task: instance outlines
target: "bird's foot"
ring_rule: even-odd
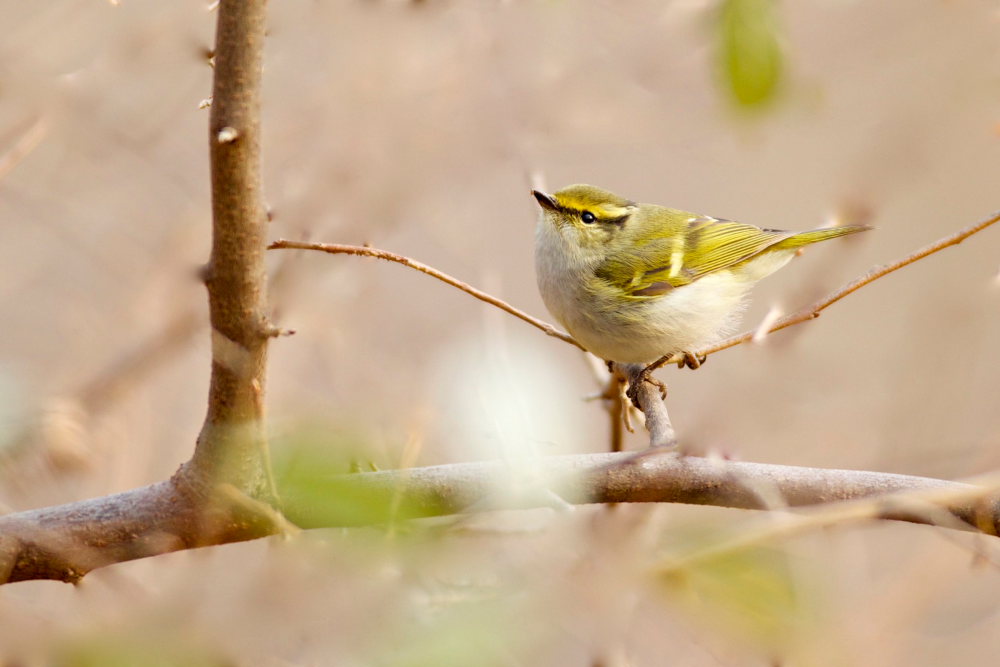
[[[707,355],[698,355],[689,351],[681,351],[682,358],[677,362],[678,368],[684,368],[685,366],[690,369],[695,370],[701,367],[707,361]]]
[[[652,372],[648,367],[636,366],[629,369],[628,379],[628,389],[626,394],[636,408],[639,408],[638,395],[639,388],[644,382],[648,382],[659,389],[660,395],[662,400],[666,399],[668,393],[666,384],[652,376]]]

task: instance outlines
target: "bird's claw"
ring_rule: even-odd
[[[708,356],[704,354],[700,355],[687,351],[681,352],[682,358],[677,362],[678,368],[684,368],[685,366],[690,369],[695,370],[701,367],[706,361]]]
[[[662,400],[666,399],[668,393],[666,384],[654,377],[648,368],[643,368],[628,378],[629,386],[626,394],[636,408],[639,408],[638,395],[639,388],[644,382],[648,382],[658,388]]]
[[[651,383],[659,389],[661,400],[666,400],[668,393],[666,384],[660,380],[652,376],[651,372],[645,372],[642,377],[643,380]]]

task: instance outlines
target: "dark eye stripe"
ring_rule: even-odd
[[[626,214],[615,218],[606,218],[601,221],[605,223],[617,225],[622,225],[629,218],[630,214]]]

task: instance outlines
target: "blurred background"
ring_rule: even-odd
[[[1000,14],[992,1],[810,0],[773,6],[767,0],[419,2],[271,2],[263,104],[264,178],[274,237],[372,245],[419,259],[547,319],[534,283],[532,252],[536,207],[528,188],[590,182],[636,199],[776,228],[805,229],[835,220],[873,224],[877,231],[815,248],[758,287],[744,323],[752,328],[773,308],[794,311],[874,266],[897,258],[1000,209]],[[993,664],[1000,644],[996,545],[940,529],[882,524],[809,534],[668,576],[652,573],[670,553],[717,540],[766,516],[714,508],[651,506],[501,513],[369,530],[316,531],[289,543],[273,540],[171,555],[99,570],[76,587],[36,581],[0,588],[0,656],[6,664],[136,664],[160,655],[166,664],[887,665]],[[209,373],[206,297],[196,273],[210,251],[207,121],[215,15],[206,2],[0,2],[0,313],[0,502],[9,512],[111,493],[168,477],[190,454],[204,413]],[[267,402],[278,458],[284,447],[350,448],[381,468],[607,450],[609,429],[592,366],[579,351],[428,277],[395,265],[349,257],[275,251],[270,255],[275,322],[298,333],[272,344]],[[905,473],[956,479],[1000,466],[1000,229],[992,229],[853,294],[809,323],[712,356],[700,372],[663,369],[674,426],[688,450],[754,461]]]

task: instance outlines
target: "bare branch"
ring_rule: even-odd
[[[367,246],[302,242],[280,239],[268,245],[268,249],[291,249],[314,250],[335,254],[345,254],[372,257],[398,263],[424,273],[461,290],[512,315],[534,326],[548,335],[584,349],[580,344],[567,334],[560,331],[551,325],[528,314],[493,296],[434,268],[405,256]]]
[[[281,529],[271,516],[253,511],[244,506],[226,502],[206,502],[203,488],[189,487],[178,475],[170,480],[113,495],[62,505],[27,511],[0,517],[0,583],[44,579],[75,583],[93,569],[117,563],[179,550],[246,540],[271,534]]]
[[[1000,506],[992,496],[997,490],[997,479],[986,479],[985,486],[913,476],[863,471],[811,468],[680,456],[661,448],[636,454],[618,453],[555,456],[537,459],[534,477],[550,480],[550,488],[571,504],[642,502],[667,502],[749,509],[769,509],[759,490],[765,485],[790,508],[867,498],[878,506],[864,517],[932,524],[927,515],[906,500],[919,498],[948,510],[971,530],[977,529],[995,536],[1000,525]],[[336,480],[339,485],[347,479],[360,490],[380,489],[384,493],[402,494],[408,506],[426,509],[427,516],[477,509],[511,477],[513,468],[501,460],[436,466],[400,471],[385,471],[358,474]],[[514,507],[546,506],[535,494],[510,503]]]
[[[224,0],[220,3],[216,36],[214,89],[210,126],[213,226],[212,257],[204,272],[212,330],[212,371],[207,414],[193,457],[168,481],[125,493],[61,506],[0,517],[0,582],[43,577],[73,582],[95,567],[167,551],[258,536],[274,531],[272,517],[251,513],[252,503],[231,503],[226,494],[234,488],[251,499],[270,497],[263,412],[264,372],[269,331],[264,260],[267,220],[260,187],[259,108],[266,0]],[[114,391],[114,382],[94,388],[98,400]],[[136,372],[134,359],[123,375]]]
[[[995,536],[1000,526],[1000,506],[994,498],[1000,485],[995,477],[968,484],[920,477],[863,471],[820,469],[678,456],[662,448],[637,454],[619,453],[539,457],[532,466],[511,466],[505,461],[486,461],[335,476],[330,479],[331,497],[364,498],[374,506],[407,506],[408,516],[436,516],[477,511],[550,506],[552,495],[538,492],[509,497],[503,490],[531,487],[516,471],[531,469],[530,480],[571,504],[644,502],[667,502],[749,509],[771,509],[760,488],[783,500],[783,508],[827,504],[815,510],[815,518],[788,525],[789,532],[870,519],[888,519],[980,531]],[[297,530],[266,505],[250,499],[231,486],[223,485],[214,502],[206,504],[201,491],[175,476],[172,480],[120,494],[0,517],[0,581],[43,579],[75,581],[96,567],[188,548],[239,541],[282,532],[289,535]],[[373,519],[369,511],[362,517],[339,520],[338,526],[361,525]],[[956,522],[942,522],[928,506],[948,511]],[[777,528],[746,540],[783,536],[785,528]],[[298,508],[285,506],[286,514],[294,518]],[[329,527],[328,523],[302,527]]]
[[[267,316],[267,290],[264,261],[266,246],[267,218],[260,184],[260,94],[266,8],[265,0],[224,0],[219,6],[215,52],[214,82],[209,130],[213,218],[213,243],[210,261],[203,272],[209,296],[212,343],[212,371],[207,415],[192,459],[185,469],[206,479],[230,483],[254,498],[266,493],[266,443],[262,410],[267,345],[272,329]]]
[[[47,123],[44,118],[39,118],[17,139],[13,147],[0,155],[0,179],[4,178],[20,164],[41,142],[45,137],[48,130]]]

